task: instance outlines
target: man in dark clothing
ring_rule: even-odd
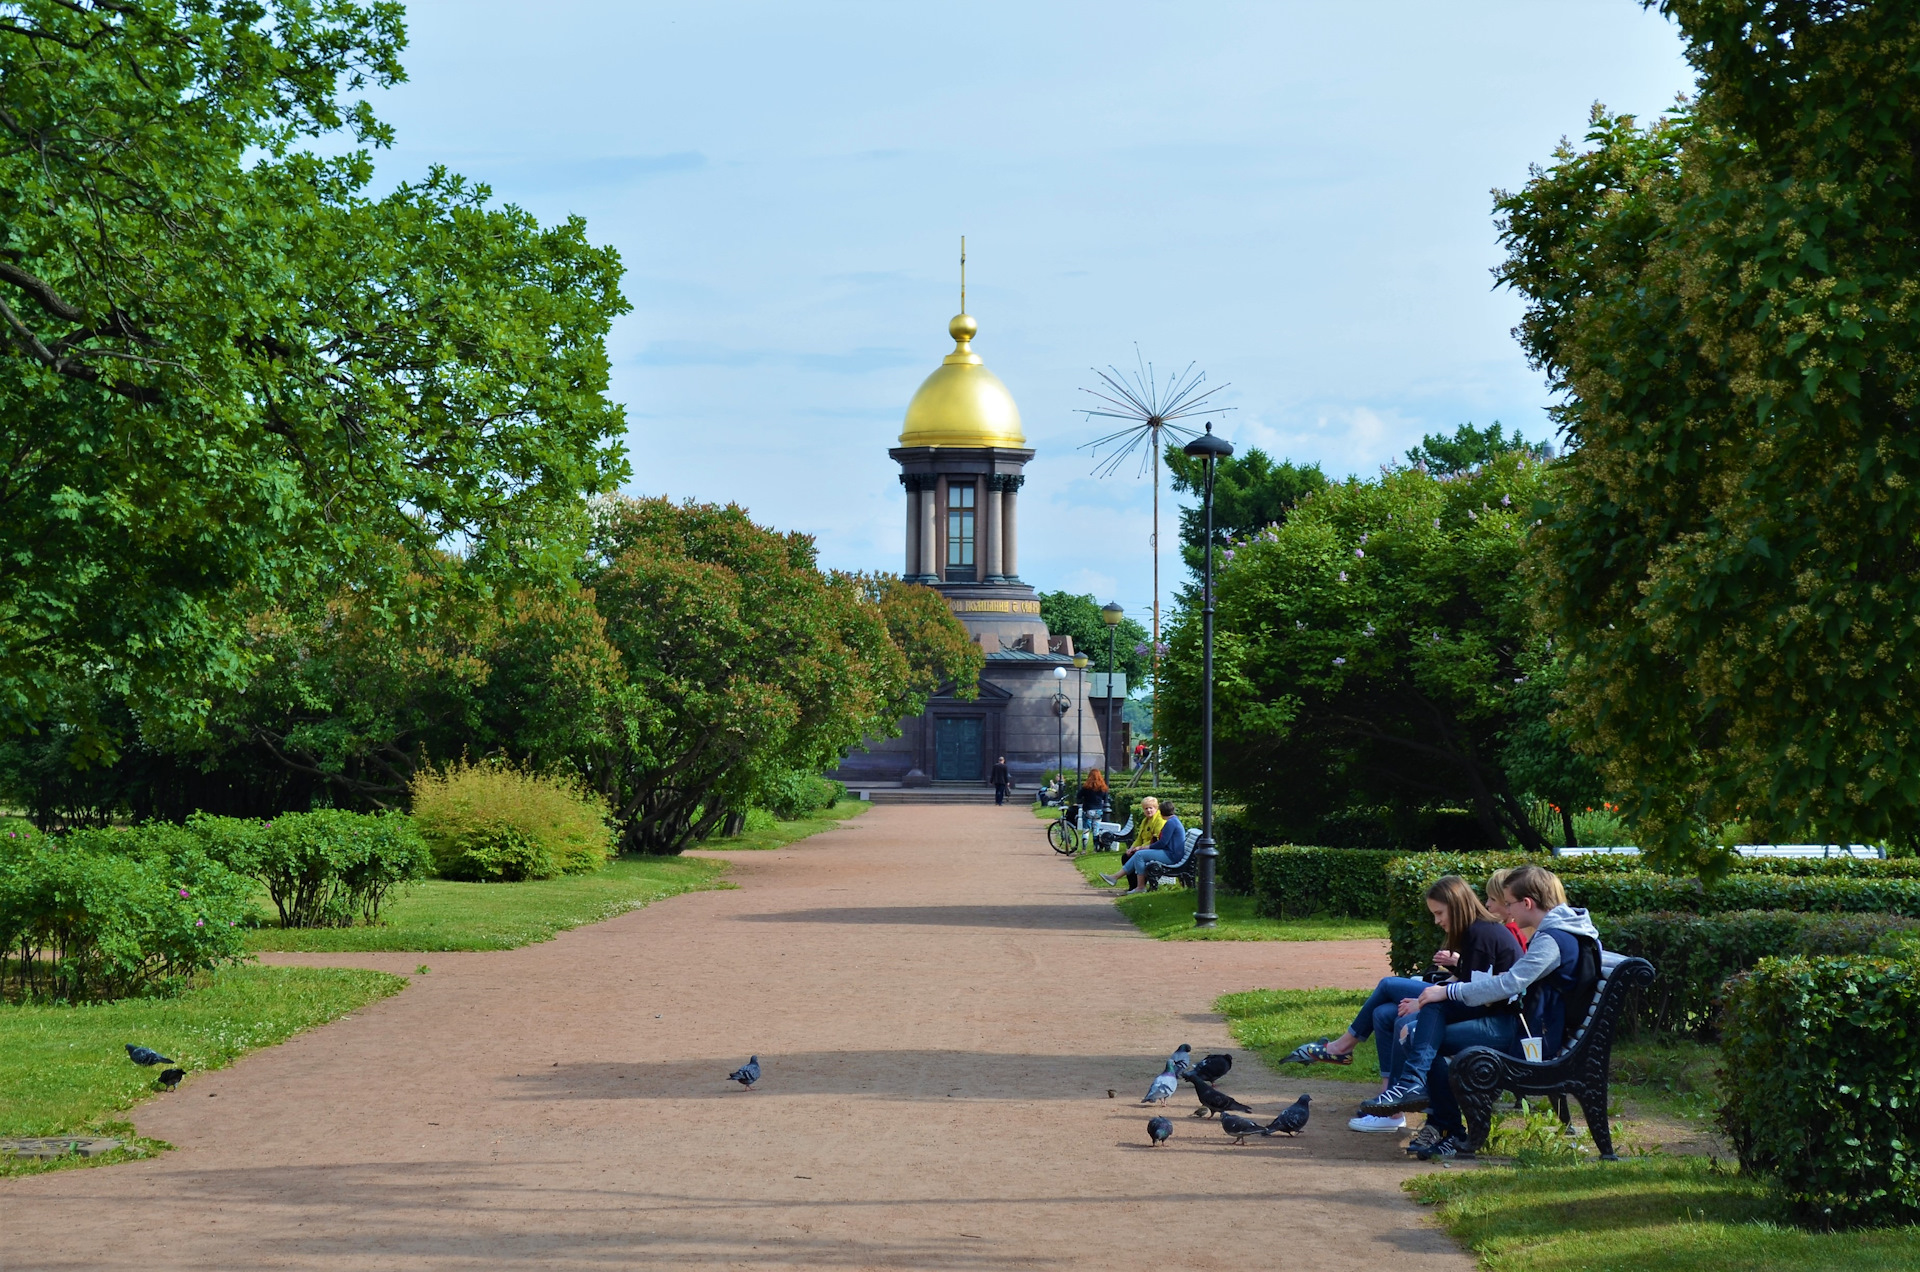
[[[1008,791],[1012,783],[1010,773],[1002,755],[990,773],[990,782],[994,787],[996,805],[1004,805]]]

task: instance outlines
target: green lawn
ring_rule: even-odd
[[[1336,989],[1259,990],[1223,995],[1213,1005],[1226,1019],[1234,1039],[1277,1069],[1280,1061],[1300,1043],[1342,1035],[1368,996],[1368,991]],[[1309,1072],[1315,1077],[1379,1086],[1380,1078],[1375,1047],[1370,1040],[1356,1049],[1352,1065],[1288,1066],[1286,1072]]]
[[[1194,893],[1174,885],[1165,885],[1158,891],[1116,900],[1117,907],[1145,934],[1163,940],[1302,941],[1387,938],[1384,922],[1341,918],[1271,919],[1254,914],[1254,897],[1220,894],[1216,895],[1217,926],[1207,931],[1193,927]],[[1118,871],[1121,857],[1116,853],[1087,853],[1073,859],[1076,866],[1092,886],[1107,888],[1098,875]]]
[[[1790,1268],[1863,1272],[1920,1267],[1920,1227],[1842,1233],[1807,1232],[1769,1222],[1772,1209],[1762,1183],[1704,1159],[1656,1156],[1634,1160],[1553,1168],[1458,1168],[1414,1177],[1404,1185],[1419,1201],[1434,1205],[1441,1224],[1476,1254],[1489,1272],[1768,1272]]]
[[[836,828],[845,821],[858,816],[872,807],[871,802],[843,798],[835,806],[796,820],[776,822],[772,827],[751,831],[732,837],[713,836],[699,845],[702,851],[748,851],[777,849],[819,833]]]
[[[247,934],[248,948],[258,951],[437,951],[510,949],[552,938],[557,932],[602,920],[684,892],[732,886],[719,881],[727,865],[696,857],[619,857],[595,873],[544,881],[515,883],[472,883],[432,880],[417,885],[385,908],[378,926],[327,929],[260,928]]]
[[[47,1136],[93,1133],[134,1140],[131,1125],[113,1117],[157,1090],[157,1071],[135,1067],[124,1052],[127,1042],[154,1047],[192,1072],[224,1067],[240,1056],[334,1019],[405,987],[405,978],[367,970],[245,966],[224,970],[198,987],[169,998],[130,999],[92,1006],[0,1005],[0,1136]],[[28,1173],[79,1159],[40,1163],[0,1159],[0,1174]],[[148,1141],[97,1159],[93,1163],[142,1155],[164,1146]]]

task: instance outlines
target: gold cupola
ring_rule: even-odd
[[[1019,411],[1009,391],[970,347],[978,327],[973,317],[963,311],[952,319],[948,329],[956,347],[921,385],[907,408],[899,444],[904,447],[990,448],[1023,448],[1025,443]]]

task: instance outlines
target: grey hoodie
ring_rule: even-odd
[[[1489,1005],[1522,995],[1537,981],[1556,970],[1560,961],[1559,945],[1551,939],[1540,939],[1540,931],[1558,929],[1599,942],[1599,934],[1585,909],[1561,904],[1546,913],[1520,959],[1507,971],[1489,979],[1449,983],[1446,987],[1448,999],[1470,1006]]]

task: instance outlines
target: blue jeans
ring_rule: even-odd
[[[1426,982],[1415,978],[1389,977],[1380,981],[1349,1027],[1357,1040],[1364,1041],[1371,1034],[1375,1040],[1382,1077],[1389,1078],[1393,1074],[1398,1053],[1395,1024],[1398,1003],[1403,999],[1418,996],[1427,986]]]
[[[1435,1084],[1428,1081],[1436,1061],[1443,1055],[1453,1055],[1469,1047],[1486,1046],[1509,1052],[1517,1052],[1518,1023],[1514,1014],[1500,1013],[1461,1020],[1452,1018],[1459,1009],[1454,1004],[1443,1002],[1425,1006],[1419,1011],[1411,1036],[1400,1048],[1399,1071],[1394,1076],[1393,1082],[1426,1088],[1431,1099]]]
[[[1145,868],[1149,862],[1157,862],[1163,865],[1173,865],[1173,860],[1168,850],[1151,848],[1143,848],[1134,852],[1126,861],[1124,869],[1127,874],[1139,876],[1141,883],[1145,883]]]

